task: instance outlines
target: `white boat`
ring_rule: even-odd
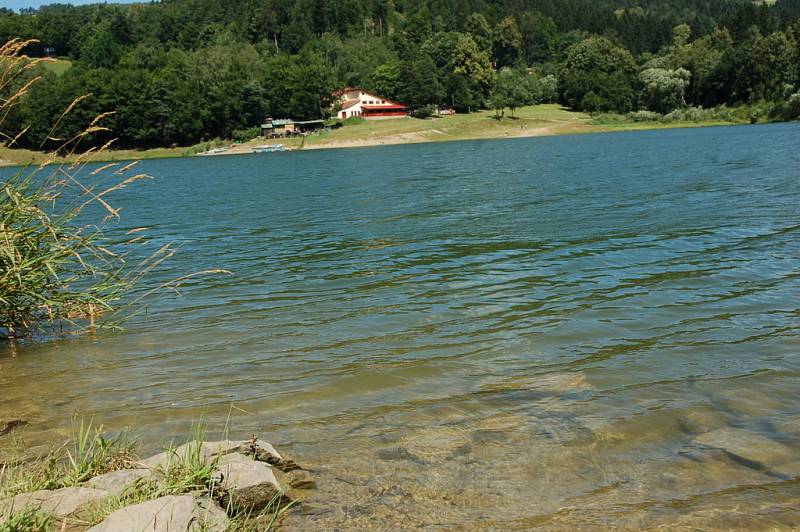
[[[230,149],[227,147],[220,147],[216,148],[210,149],[205,152],[204,152],[199,155],[217,155],[222,154],[228,151]]]
[[[253,147],[252,150],[253,153],[267,153],[287,151],[285,145],[281,144],[275,144],[273,145],[261,145]]]

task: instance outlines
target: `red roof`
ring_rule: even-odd
[[[339,98],[347,92],[354,91],[358,91],[377,99],[384,101],[388,104],[406,107],[399,103],[379,96],[369,91],[359,87],[346,87],[335,91],[331,95],[335,98]],[[360,101],[359,99],[354,99],[345,101],[342,106],[342,109],[346,109],[354,105]]]
[[[390,105],[366,105],[362,106],[362,109],[367,110],[404,110],[408,107],[400,104],[392,104]]]
[[[338,97],[347,92],[354,91],[356,91],[367,92],[357,87],[344,87],[346,88],[339,89],[333,92],[331,96]]]
[[[359,103],[361,101],[357,99],[354,100],[350,100],[346,101],[342,104],[341,110],[344,110],[349,108]]]

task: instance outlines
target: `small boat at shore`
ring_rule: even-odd
[[[273,145],[262,145],[253,147],[252,150],[253,153],[267,153],[287,151],[285,145],[281,144],[275,144]]]
[[[203,156],[212,155],[219,155],[227,152],[230,148],[228,147],[219,147],[211,149],[210,149],[205,152],[198,154]]]

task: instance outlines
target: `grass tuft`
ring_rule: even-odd
[[[68,465],[62,481],[63,486],[74,486],[91,478],[108,472],[126,468],[133,462],[132,451],[133,443],[123,435],[110,439],[104,436],[102,426],[94,428],[91,420],[87,423],[81,420],[71,444],[64,447]]]
[[[52,529],[55,521],[52,515],[49,515],[32,506],[28,506],[0,521],[0,532],[46,532]],[[0,514],[2,514],[2,508],[0,508]]]

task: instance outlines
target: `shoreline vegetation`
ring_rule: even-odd
[[[260,137],[241,143],[218,139],[186,147],[167,147],[141,150],[127,149],[107,149],[93,159],[97,162],[109,162],[202,156],[240,155],[253,153],[253,147],[267,143],[283,143],[289,151],[348,148],[468,140],[484,140],[663,129],[740,125],[758,122],[749,108],[733,109],[723,108],[722,113],[692,109],[693,113],[686,113],[673,117],[644,112],[625,115],[611,114],[590,114],[568,110],[557,104],[541,104],[518,108],[512,116],[496,117],[495,111],[489,110],[427,119],[403,118],[369,121],[347,125],[331,131],[284,139],[265,139]],[[50,153],[0,146],[0,167],[62,163],[66,160]],[[230,147],[226,152],[211,155],[203,152],[219,146]]]

